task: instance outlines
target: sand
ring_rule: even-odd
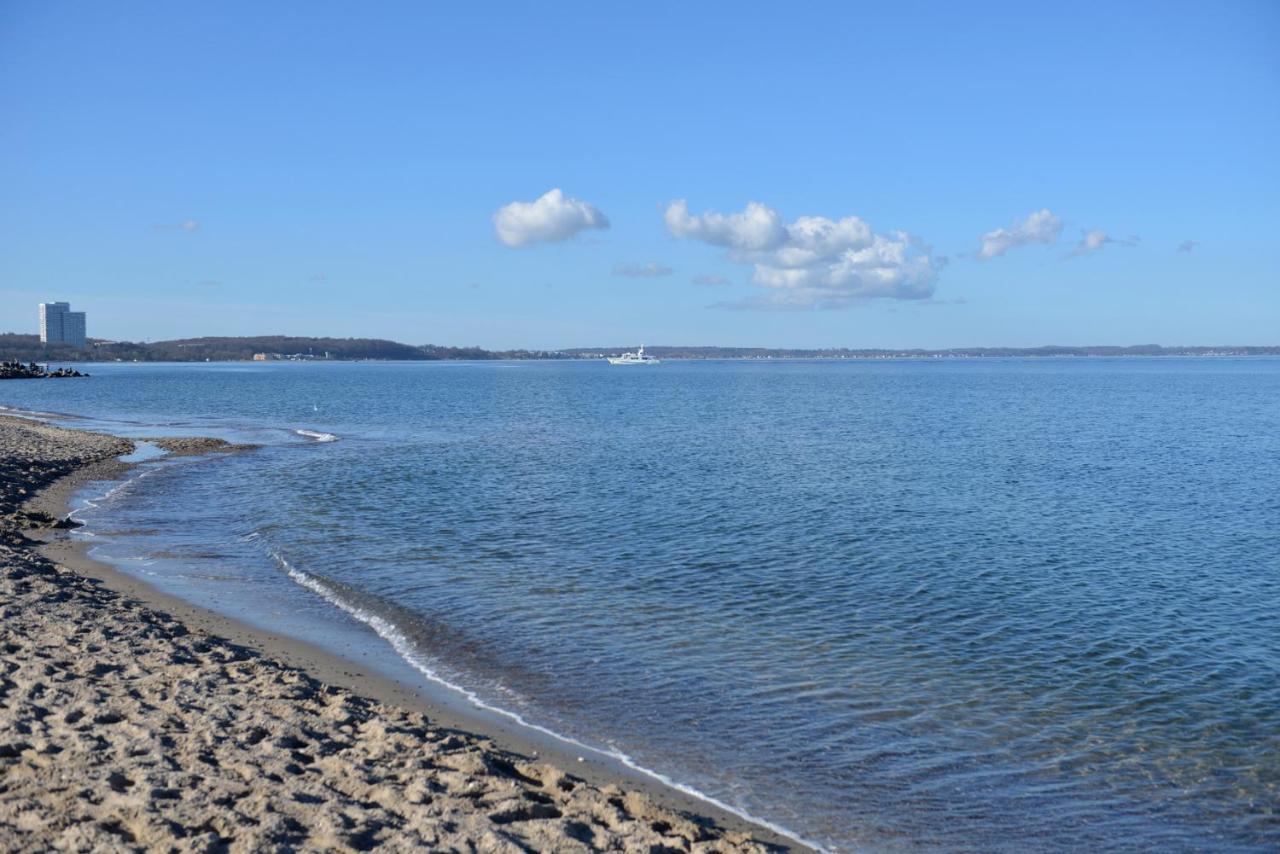
[[[149,850],[203,851],[423,849],[469,851],[765,851],[787,847],[787,840],[670,791],[647,792],[574,773],[443,721],[416,697],[301,645],[287,646],[227,620],[170,599],[73,557],[77,550],[57,538],[65,497],[78,483],[122,468],[115,458],[133,449],[124,439],[0,416],[0,850]],[[175,453],[229,450],[173,440]],[[299,669],[298,658],[317,666]]]
[[[203,437],[160,437],[144,440],[175,456],[194,455],[213,453],[236,452],[255,449],[260,446],[249,444],[234,444],[222,439]]]

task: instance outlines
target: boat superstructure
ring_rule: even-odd
[[[608,362],[612,365],[655,365],[660,363],[659,359],[645,354],[643,345],[634,352],[625,352],[619,356],[613,357],[608,357]]]

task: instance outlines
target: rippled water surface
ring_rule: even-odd
[[[605,748],[834,849],[1277,849],[1280,841],[1280,359],[1041,360],[677,363],[632,370],[591,363],[94,366],[91,380],[5,383],[0,401],[13,407],[97,417],[138,435],[201,432],[264,442],[262,451],[228,458],[147,464],[146,476],[84,511],[102,555],[202,601],[289,631],[324,625],[390,657],[392,648],[313,591],[377,617],[403,655],[527,720]]]

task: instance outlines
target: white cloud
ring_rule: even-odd
[[[584,201],[566,196],[556,187],[533,202],[512,202],[499,209],[492,217],[498,238],[509,247],[520,247],[539,242],[556,242],[565,240],[587,229],[607,229],[611,226],[606,216],[594,206]]]
[[[1137,236],[1126,239],[1113,238],[1104,231],[1099,229],[1092,229],[1082,233],[1082,238],[1075,248],[1070,252],[1068,257],[1075,257],[1090,254],[1100,250],[1110,244],[1133,247],[1138,244],[1139,240]]]
[[[1028,215],[1025,219],[1015,222],[1012,229],[998,228],[982,234],[982,246],[974,255],[981,260],[988,260],[1004,254],[1009,249],[1034,243],[1051,244],[1057,241],[1063,226],[1062,221],[1047,209],[1042,209]]]
[[[676,200],[668,206],[664,218],[668,230],[676,237],[695,239],[715,245],[739,250],[752,251],[773,249],[786,240],[786,229],[777,211],[757,202],[749,202],[743,212],[726,215],[710,211],[698,216],[690,216],[686,200]]]
[[[712,212],[692,216],[684,199],[671,202],[663,216],[670,234],[728,248],[730,260],[754,266],[753,282],[769,289],[767,296],[745,302],[744,307],[782,308],[841,307],[854,300],[870,298],[919,299],[931,297],[943,260],[934,256],[928,246],[902,230],[876,235],[867,223],[854,215],[837,220],[814,216],[801,217],[788,225],[777,211],[759,202],[749,202],[742,212],[727,214]]]
[[[613,271],[613,275],[622,277],[641,278],[653,278],[669,276],[675,271],[670,267],[654,262],[642,265],[628,264],[618,264]]]
[[[710,274],[699,274],[692,277],[692,282],[695,284],[711,286],[718,286],[731,284],[731,280],[723,276]]]

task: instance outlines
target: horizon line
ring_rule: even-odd
[[[1051,343],[1031,345],[977,344],[943,347],[932,347],[917,345],[901,346],[811,345],[701,344],[645,344],[646,349],[792,351],[820,352],[833,351],[862,352],[912,352],[941,353],[975,350],[1082,350],[1154,348],[1163,350],[1280,349],[1280,343],[1256,344],[1233,343],[1200,344],[1143,342],[1131,344],[1071,344]],[[247,343],[269,339],[312,341],[368,341],[418,349],[435,348],[492,352],[521,352],[562,353],[611,350],[635,345],[574,345],[558,347],[487,347],[477,344],[442,344],[430,342],[411,344],[392,339],[360,336],[277,334],[248,335],[198,335],[174,338],[133,340],[87,337],[92,346],[126,345],[151,346],[196,341],[231,342],[237,341]],[[39,338],[38,333],[16,332],[0,332],[0,338]],[[56,343],[44,346],[60,346]]]

